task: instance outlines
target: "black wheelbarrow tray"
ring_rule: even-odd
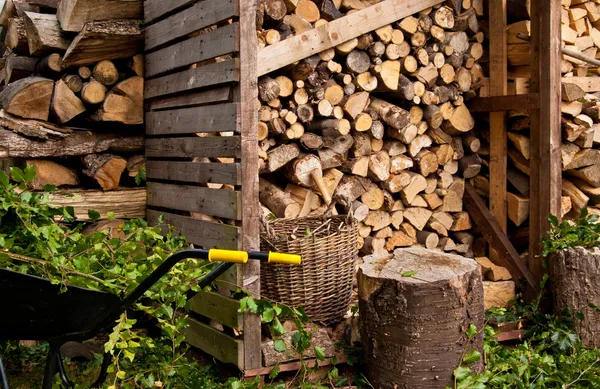
[[[211,262],[224,262],[219,264],[198,283],[200,289],[206,287],[235,264],[245,263],[250,259],[286,264],[300,264],[300,256],[277,253],[247,252],[212,249],[214,250],[185,250],[172,255],[144,280],[128,295],[121,299],[114,294],[77,287],[68,287],[65,292],[61,291],[61,285],[52,284],[49,280],[0,268],[0,311],[2,315],[0,322],[0,340],[32,340],[47,341],[50,346],[46,362],[43,389],[51,389],[54,377],[58,373],[63,384],[68,388],[74,387],[66,375],[60,351],[61,346],[70,341],[80,342],[90,339],[104,331],[112,329],[116,320],[151,287],[165,275],[179,262],[186,259],[207,259]],[[111,362],[111,354],[105,353],[100,374],[93,387],[100,387],[107,378],[107,370]],[[7,375],[0,356],[0,389],[9,389]]]

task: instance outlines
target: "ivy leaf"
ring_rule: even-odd
[[[114,212],[107,212],[107,216],[108,220],[112,221],[113,220],[115,219],[115,215]]]
[[[10,173],[13,180],[20,183],[26,182],[25,176],[24,172],[20,169],[16,167],[11,167],[10,169]]]
[[[100,218],[100,213],[94,210],[88,210],[88,216],[94,223],[98,221]]]
[[[48,193],[56,192],[58,189],[55,185],[47,184],[43,186],[43,190]]]
[[[549,218],[549,220],[552,226],[557,227],[559,226],[559,221],[556,215],[550,215]]]
[[[24,174],[25,182],[30,183],[28,182],[32,182],[36,175],[36,169],[34,165],[29,165],[31,166],[27,166],[24,170]]]
[[[273,308],[268,308],[266,309],[265,309],[261,316],[262,320],[262,322],[267,323],[268,323],[272,322],[275,316],[275,312]]]
[[[471,351],[471,352],[464,356],[463,361],[464,364],[472,364],[480,360],[481,356],[481,354],[479,351],[475,350]]]
[[[280,353],[285,351],[286,349],[286,345],[284,341],[280,339],[274,341],[274,347],[275,351],[280,352]]]
[[[123,349],[122,352],[124,357],[130,360],[130,362],[133,362],[135,357],[135,354],[125,349]]]
[[[467,337],[470,339],[472,339],[477,333],[477,329],[475,325],[471,323],[467,331],[466,332]]]
[[[277,365],[270,371],[269,376],[269,378],[272,379],[276,378],[277,376],[280,372],[280,367],[281,366]]]
[[[0,186],[3,188],[8,188],[9,184],[9,178],[7,174],[3,171],[0,171]]]
[[[471,369],[467,367],[459,367],[455,369],[453,374],[457,381],[458,380],[462,380],[466,378],[470,375],[471,375]]]
[[[407,278],[413,277],[419,272],[415,271],[407,271],[409,272],[405,272],[401,274],[401,276]]]
[[[271,331],[272,331],[274,335],[279,336],[285,334],[286,332],[285,328],[283,326],[280,321],[276,316],[275,318],[272,325],[271,326]]]
[[[325,353],[323,348],[318,346],[317,346],[314,348],[316,360],[323,361],[325,360]]]

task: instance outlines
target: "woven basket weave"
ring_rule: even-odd
[[[307,217],[295,219],[285,219],[268,222],[267,231],[261,235],[261,244],[264,251],[274,251],[302,255],[302,265],[298,266],[265,264],[261,265],[261,295],[289,306],[303,306],[309,318],[314,322],[329,324],[343,319],[351,302],[355,264],[358,255],[357,242],[357,223],[352,219],[345,216],[336,216],[326,219],[319,217]]]

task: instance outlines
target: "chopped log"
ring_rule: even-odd
[[[529,198],[519,195],[513,194],[509,192],[507,194],[508,216],[511,221],[518,227],[522,225],[529,217]]]
[[[571,198],[573,208],[578,215],[582,209],[586,207],[590,199],[572,182],[563,178],[562,183],[562,194]]]
[[[120,157],[109,154],[92,154],[84,156],[83,160],[85,168],[83,173],[93,178],[101,187],[105,191],[117,189],[119,186],[121,175],[127,166],[127,161]]]
[[[130,125],[140,124],[144,124],[144,108],[143,103],[144,79],[138,76],[134,76],[119,83],[108,93],[101,107],[94,116],[95,119],[102,121],[108,121],[117,122]]]
[[[466,156],[459,161],[459,168],[464,178],[468,179],[476,176],[480,173],[482,166],[482,162],[480,157],[476,154],[470,154],[472,155]]]
[[[301,146],[307,150],[318,150],[322,148],[323,146],[323,138],[313,133],[307,132],[300,138],[299,142]]]
[[[369,157],[369,168],[368,175],[370,179],[376,182],[386,181],[390,176],[390,171],[391,163],[389,155],[384,151],[380,151]]]
[[[77,73],[81,78],[83,80],[87,80],[91,78],[92,74],[92,72],[90,68],[85,66],[79,67]]]
[[[379,99],[372,99],[371,103],[369,107],[378,114],[385,123],[397,130],[401,131],[405,129],[410,123],[410,114],[408,111]]]
[[[8,113],[27,119],[33,119],[48,120],[51,100],[54,87],[54,82],[48,79],[39,77],[29,77],[17,81],[5,87],[0,94],[0,98],[5,111]]]
[[[56,79],[59,75],[62,70],[61,63],[62,56],[56,52],[45,57],[38,62],[35,69],[37,73],[45,77],[50,78]]]
[[[28,44],[29,48],[29,53],[33,56],[41,56],[50,52],[65,52],[69,46],[70,42],[67,36],[65,36],[55,15],[42,14],[31,12],[25,12],[24,18]]]
[[[35,190],[42,190],[45,185],[52,185],[57,187],[66,186],[74,186],[79,185],[79,179],[74,169],[65,166],[49,160],[26,160],[26,166],[34,166],[36,171],[36,175],[33,181],[28,185]]]
[[[6,56],[5,67],[3,70],[5,74],[4,83],[7,85],[18,80],[29,77],[33,73],[35,72],[35,67],[37,62],[37,58],[23,57],[17,56],[14,54]]]
[[[570,170],[567,173],[582,180],[587,183],[595,187],[600,187],[600,162],[596,163],[596,164],[582,168],[578,169]]]
[[[60,124],[64,124],[80,114],[86,111],[86,109],[83,103],[68,86],[64,81],[58,80],[55,85],[52,99],[51,108],[52,112]]]
[[[29,55],[29,46],[27,38],[27,34],[25,25],[25,21],[23,17],[17,18],[17,17],[8,19],[8,26],[6,34],[5,43],[6,46],[11,49],[13,53],[20,55]]]
[[[98,20],[123,19],[142,19],[143,9],[142,0],[122,1],[98,0],[60,0],[57,10],[57,17],[63,30],[74,32],[78,32],[82,30],[86,23]]]
[[[118,81],[119,75],[118,71],[116,67],[112,61],[108,60],[103,60],[96,64],[93,70],[92,74],[94,79],[104,85],[109,86],[114,84]]]
[[[600,346],[600,313],[596,308],[600,302],[600,294],[593,281],[598,278],[598,269],[597,264],[599,259],[597,251],[578,247],[565,250],[559,250],[550,255],[550,271],[553,290],[554,312],[558,313],[568,310],[573,317],[574,328],[585,348],[596,348]],[[584,317],[575,319],[576,313],[582,313]]]
[[[427,187],[427,183],[426,178],[419,174],[412,174],[410,182],[406,187],[402,189],[401,194],[402,199],[405,204],[410,204],[418,194],[424,191]]]
[[[381,209],[383,205],[385,200],[385,196],[383,191],[375,185],[371,184],[365,192],[361,196],[361,202],[368,206],[372,210],[377,210]]]
[[[0,129],[0,157],[40,158],[64,156],[77,156],[107,151],[114,152],[130,152],[144,150],[144,136],[123,136],[123,134],[101,134],[81,131],[65,136],[64,133],[61,139],[43,140],[33,140],[19,135],[12,131]],[[42,122],[17,120],[12,123],[26,131],[32,130],[39,131],[39,127],[47,124]],[[5,127],[9,124],[5,117],[0,117],[0,125]]]
[[[295,144],[285,144],[277,147],[273,149],[269,150],[267,164],[265,168],[265,172],[271,173],[277,171],[288,163],[295,159],[299,156],[300,152],[298,146]]]
[[[424,229],[427,224],[433,213],[425,208],[412,207],[404,210],[403,215],[404,219],[408,221],[413,226],[418,230],[421,231]]]
[[[434,249],[438,247],[439,243],[439,237],[436,233],[432,232],[424,231],[419,231],[417,234],[417,241],[428,249]]]
[[[344,110],[352,119],[356,119],[356,117],[366,109],[369,104],[370,98],[369,93],[365,92],[359,92],[349,96],[349,97],[344,105]]]
[[[103,102],[106,98],[107,88],[102,84],[94,79],[90,79],[90,81],[82,85],[81,97],[84,102],[93,105],[99,104]]]
[[[443,127],[445,132],[452,136],[461,134],[470,131],[474,128],[475,123],[466,105],[461,105],[455,109],[451,119],[445,122]]]
[[[361,312],[361,331],[365,354],[367,376],[374,387],[386,387],[391,381],[400,387],[421,388],[452,386],[454,381],[453,372],[465,353],[474,349],[481,351],[483,346],[483,335],[480,331],[471,341],[463,336],[447,336],[451,333],[462,333],[470,323],[481,329],[484,323],[483,292],[480,269],[474,261],[457,256],[444,254],[431,250],[412,248],[395,251],[394,256],[366,257],[358,273],[359,304]],[[390,333],[404,340],[402,352],[384,348],[389,342]],[[413,336],[415,320],[432,337]],[[475,371],[482,371],[484,362],[480,360],[469,367]],[[423,316],[445,317],[449,320],[430,321]],[[427,296],[429,308],[424,308],[421,296]],[[399,307],[400,302],[409,302],[407,307]],[[471,290],[465,299],[463,290]],[[402,368],[406,366],[414,366],[408,371]],[[436,367],[435,371],[430,371],[433,363]],[[416,311],[411,304],[421,307]]]
[[[61,190],[50,194],[49,204],[55,207],[73,207],[78,221],[90,221],[88,210],[92,209],[99,212],[101,221],[108,218],[108,213],[112,213],[117,218],[127,219],[136,218],[142,218],[146,217],[146,206],[147,196],[145,188],[137,188],[135,189],[125,189],[106,192],[99,190],[83,190],[79,189],[69,190]]]
[[[259,78],[258,85],[259,97],[262,102],[268,102],[273,100],[279,97],[280,93],[280,87],[279,83],[275,80],[267,76]]]
[[[585,92],[578,85],[569,83],[561,83],[562,93],[562,100],[568,102],[572,102],[576,101],[585,97]]]
[[[140,170],[146,170],[146,160],[145,156],[141,155],[136,155],[134,156],[129,158],[127,162],[127,166],[128,176],[131,177],[135,177],[139,174]]]
[[[84,29],[77,35],[68,48],[63,58],[63,67],[87,65],[106,60],[110,60],[122,58],[129,58],[134,56],[143,50],[143,35],[139,24],[134,20],[115,20],[111,21],[92,22],[85,25]]]
[[[266,206],[279,218],[294,218],[298,216],[301,211],[300,205],[294,201],[288,193],[286,193],[268,181],[261,178],[259,180],[259,196],[260,202]]]
[[[514,281],[505,281],[499,282],[483,281],[484,291],[484,306],[486,310],[495,307],[504,308],[509,306],[510,302],[514,300],[516,296],[515,285]]]
[[[389,213],[384,211],[371,211],[365,219],[364,224],[372,227],[372,231],[378,231],[385,228],[391,224],[391,217]]]
[[[77,75],[67,74],[62,77],[62,81],[75,93],[77,93],[81,92],[83,85],[83,80]]]

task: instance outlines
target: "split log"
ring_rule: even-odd
[[[20,55],[29,55],[29,46],[27,38],[27,35],[24,18],[10,18],[8,21],[8,26],[5,41],[5,45],[13,51],[13,53]]]
[[[60,124],[64,124],[80,114],[86,111],[86,109],[83,103],[67,85],[64,81],[58,80],[55,85],[51,106],[52,112]]]
[[[403,387],[426,388],[452,386],[454,381],[453,372],[464,354],[474,349],[481,351],[483,346],[483,335],[480,331],[470,342],[464,334],[465,328],[472,324],[479,328],[484,325],[483,289],[480,270],[475,262],[458,256],[443,254],[436,251],[414,248],[397,250],[394,255],[366,257],[358,273],[359,295],[359,304],[361,312],[361,337],[365,348],[367,377],[374,387],[392,387],[390,383]],[[403,339],[403,352],[395,353],[384,345],[395,342],[394,338]],[[414,322],[431,336],[414,336]],[[477,372],[483,370],[483,361],[479,360],[470,368]],[[426,294],[429,300],[426,310],[420,300]],[[431,315],[448,319],[430,321]],[[399,301],[408,302],[408,306],[398,306]],[[420,309],[414,309],[410,304],[420,305]],[[436,367],[435,371],[430,370],[433,362]]]
[[[300,205],[293,200],[288,193],[286,193],[268,181],[261,178],[259,181],[259,196],[261,203],[268,207],[278,218],[294,218],[298,216],[301,210]]]
[[[94,179],[101,187],[105,191],[116,189],[118,188],[121,176],[127,165],[127,161],[123,158],[109,154],[92,154],[84,156],[83,160],[85,168],[83,173]]]
[[[54,82],[48,79],[39,77],[29,77],[17,81],[7,86],[0,94],[0,98],[5,111],[9,113],[23,118],[32,119],[48,120],[52,95],[54,87]]]
[[[21,79],[29,77],[33,73],[35,72],[35,67],[37,62],[37,58],[22,57],[12,54],[6,57],[4,72],[5,73],[5,77],[4,81],[6,85]]]
[[[143,35],[139,24],[134,20],[124,20],[87,23],[84,28],[75,38],[68,47],[63,58],[63,67],[87,65],[106,60],[110,60],[122,58],[130,58],[143,51]]]
[[[142,218],[146,217],[146,212],[147,194],[145,188],[138,188],[134,189],[124,189],[106,192],[99,190],[83,190],[79,189],[71,190],[61,190],[50,194],[49,204],[56,207],[73,207],[78,221],[90,221],[88,210],[92,209],[99,212],[101,221],[108,218],[108,213],[112,213],[114,217],[122,219]]]
[[[27,34],[27,38],[29,49],[29,53],[33,56],[41,56],[47,53],[54,52],[65,52],[69,46],[70,42],[68,38],[63,32],[55,15],[42,14],[31,12],[25,12],[25,27]]]
[[[143,4],[141,0],[122,1],[100,0],[61,0],[57,9],[57,17],[63,30],[74,32],[78,32],[82,30],[86,23],[98,20],[126,19],[142,19],[143,9]]]
[[[74,186],[79,185],[79,179],[74,169],[65,166],[49,160],[26,160],[26,166],[34,166],[36,170],[36,175],[33,181],[29,185],[32,189],[37,190],[43,189],[45,185],[52,185],[57,187],[66,186]]]
[[[125,80],[116,85],[107,95],[101,107],[94,116],[95,119],[102,121],[111,121],[131,125],[140,124],[144,124],[144,108],[143,104],[144,80],[142,77],[136,76]]]
[[[61,62],[62,56],[56,52],[45,57],[38,62],[36,66],[36,72],[40,75],[49,78],[57,79],[62,70]]]

